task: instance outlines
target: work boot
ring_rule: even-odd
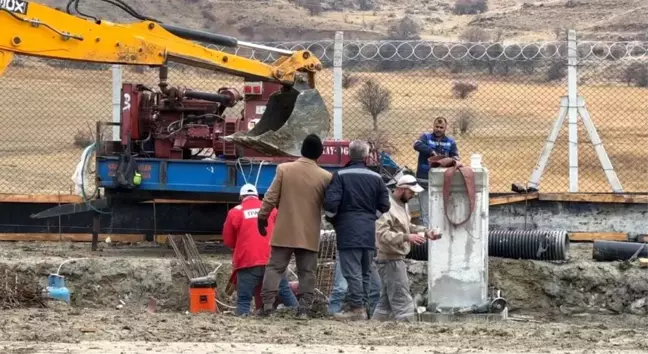
[[[265,304],[263,308],[264,309],[261,309],[259,313],[259,317],[265,318],[268,317],[274,317],[274,315],[276,312],[276,311],[272,305],[266,306]]]
[[[366,309],[362,307],[358,308],[356,308],[334,314],[334,318],[336,319],[345,320],[367,320],[368,318]]]

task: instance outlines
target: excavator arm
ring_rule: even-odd
[[[273,51],[283,55],[273,63],[269,64],[208,48],[184,38],[200,40],[227,47],[236,47],[240,44],[235,38],[182,28],[147,20],[128,24],[120,24],[102,20],[93,22],[38,3],[16,0],[0,1],[0,22],[2,26],[0,33],[0,49],[3,53],[2,67],[3,71],[10,63],[11,53],[57,59],[113,64],[161,66],[170,61],[217,71],[252,79],[278,82],[288,85],[293,85],[297,71],[314,73],[322,69],[320,61],[308,51],[290,51],[250,44],[258,49]]]
[[[298,155],[301,139],[313,132],[323,138],[329,131],[329,114],[321,97],[315,88],[315,73],[323,69],[319,59],[306,50],[291,51],[243,42],[231,37],[164,24],[158,21],[147,19],[128,24],[116,23],[98,19],[90,20],[37,3],[19,0],[0,0],[0,76],[10,64],[14,54],[56,59],[111,64],[165,66],[169,61],[235,75],[246,79],[276,82],[285,85],[284,89],[271,97],[263,116],[255,128],[246,133],[236,133],[226,139],[274,155]],[[228,47],[247,47],[279,54],[280,58],[270,64],[205,47],[192,40]],[[295,86],[301,86],[297,72],[306,72],[308,87],[298,91]],[[80,0],[69,0],[68,11],[71,3]],[[119,0],[120,6],[129,7]]]

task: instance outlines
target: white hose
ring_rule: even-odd
[[[248,179],[250,176],[251,178],[253,167],[252,163],[250,166],[250,170],[247,177],[246,176],[242,166],[241,161],[241,160],[245,158],[238,158],[236,161],[236,165],[237,167],[240,171],[243,177],[245,184],[249,184]],[[257,172],[256,178],[254,184],[255,187],[257,187],[259,178],[260,178],[260,175],[262,168],[265,164],[269,164],[269,162],[265,160],[262,160],[259,165]]]
[[[258,182],[262,168],[264,164],[268,163],[270,163],[265,160],[262,160],[258,168],[257,174],[254,186],[257,187]]]
[[[234,309],[237,307],[229,305],[222,302],[217,299],[216,298],[216,302],[222,306],[223,306],[230,309]],[[209,274],[213,275],[215,279],[217,272],[222,265],[222,263],[217,263],[217,267],[211,272]]]
[[[91,155],[91,151],[96,148],[96,144],[92,143],[84,149],[82,153],[79,161],[76,166],[75,170],[72,176],[72,180],[75,186],[75,193],[80,196],[84,196],[85,192],[84,190],[85,170],[85,166],[89,157]]]
[[[57,270],[56,275],[60,275],[60,271],[63,265],[68,263],[71,262],[81,260],[85,260],[89,258],[85,257],[83,258],[75,258],[66,260],[62,262],[59,266]]]

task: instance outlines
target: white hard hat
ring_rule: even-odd
[[[405,174],[399,178],[396,184],[397,189],[398,188],[407,188],[411,190],[416,193],[421,193],[424,189],[419,185],[415,176],[407,174]]]
[[[239,195],[241,196],[252,195],[258,196],[258,193],[256,188],[254,185],[247,183],[241,187]]]

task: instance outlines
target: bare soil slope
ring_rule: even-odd
[[[648,29],[648,4],[642,0],[571,0],[567,6],[568,0],[489,0],[487,12],[481,14],[457,15],[453,13],[455,1],[451,0],[278,0],[255,1],[251,0],[224,1],[216,0],[127,0],[128,4],[145,15],[170,23],[232,35],[245,39],[269,41],[331,39],[335,30],[344,30],[347,38],[371,39],[393,37],[390,28],[404,17],[412,18],[420,30],[418,34],[421,38],[437,40],[457,39],[460,33],[469,26],[486,28],[494,33],[501,32],[501,38],[513,40],[533,40],[554,39],[558,28],[570,27],[580,31],[587,37],[614,40],[644,40]],[[113,20],[130,21],[129,16],[112,6],[101,2],[81,2],[81,11]],[[68,0],[39,0],[48,5],[64,8]]]
[[[648,273],[635,265],[622,269],[619,263],[596,263],[591,260],[591,245],[575,245],[571,260],[565,264],[492,258],[489,266],[492,284],[503,290],[512,307],[511,315],[516,319],[504,322],[454,322],[437,324],[422,322],[407,324],[360,322],[339,322],[323,317],[304,322],[295,320],[289,315],[268,319],[234,317],[226,312],[218,314],[186,314],[186,284],[172,251],[145,245],[125,247],[101,244],[101,251],[91,255],[88,244],[48,243],[3,243],[0,253],[0,272],[11,271],[40,283],[66,259],[77,257],[89,257],[61,266],[61,274],[65,276],[73,297],[72,306],[57,302],[48,302],[48,308],[19,308],[0,311],[0,353],[82,353],[118,353],[153,352],[176,353],[231,353],[254,352],[277,353],[536,353],[624,353],[647,350],[648,344],[644,329],[648,321],[645,317]],[[232,304],[233,299],[223,294],[224,284],[230,273],[229,253],[217,247],[201,249],[201,256],[210,267],[222,264],[218,271],[220,301]],[[424,285],[426,262],[409,262],[409,273],[414,294]],[[157,300],[157,311],[150,313],[145,309],[149,295]]]

